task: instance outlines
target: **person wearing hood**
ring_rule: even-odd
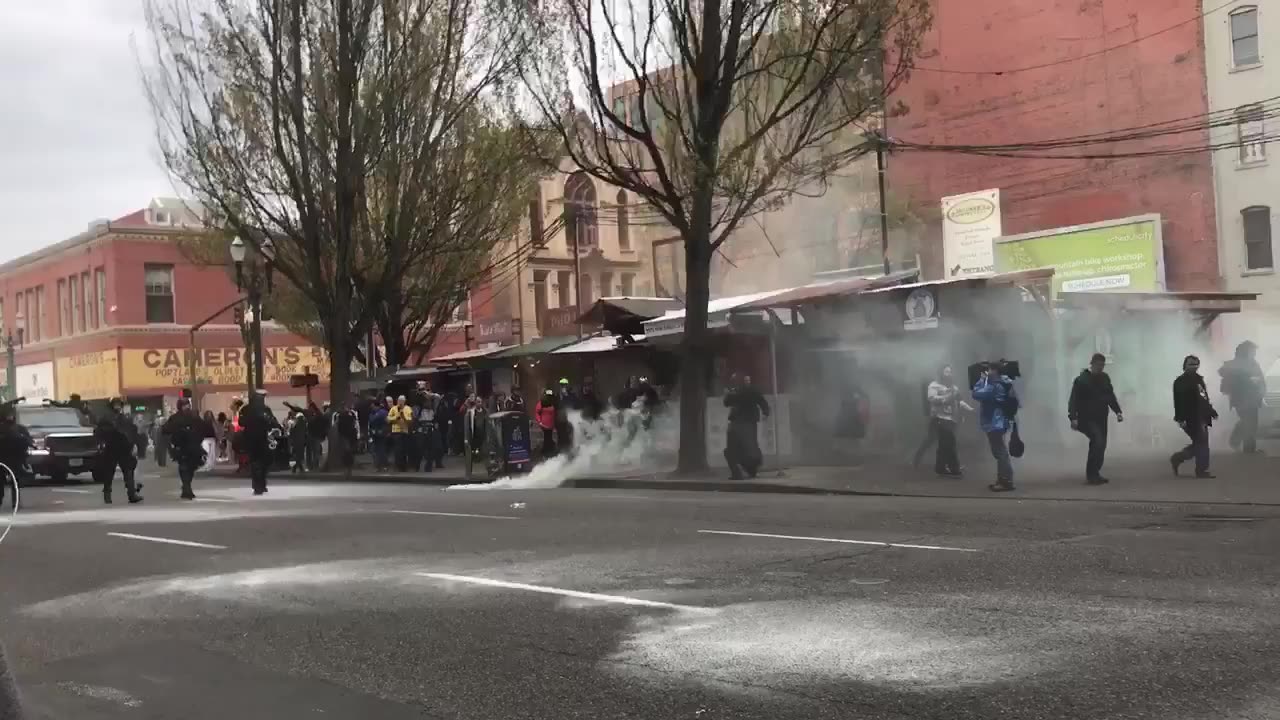
[[[1068,413],[1071,428],[1085,435],[1089,442],[1086,464],[1086,484],[1099,485],[1109,482],[1101,473],[1107,445],[1109,414],[1114,411],[1118,422],[1123,422],[1123,413],[1116,397],[1111,379],[1105,371],[1106,359],[1102,353],[1094,353],[1089,364],[1073,382],[1069,398]]]
[[[1218,372],[1221,378],[1220,390],[1228,396],[1230,407],[1236,411],[1238,420],[1230,435],[1230,447],[1252,454],[1257,452],[1258,415],[1266,390],[1265,376],[1256,359],[1257,344],[1246,340],[1236,347],[1234,358],[1223,365]]]
[[[1183,361],[1183,373],[1176,378],[1173,384],[1174,420],[1190,438],[1190,444],[1170,457],[1170,464],[1176,476],[1181,464],[1187,460],[1195,458],[1196,478],[1211,479],[1215,477],[1209,470],[1210,456],[1208,441],[1208,429],[1219,415],[1211,404],[1203,377],[1199,373],[1200,359],[1190,354]]]
[[[987,436],[990,448],[997,465],[997,480],[988,488],[994,492],[1006,492],[1014,490],[1014,475],[1006,437],[1013,428],[1013,422],[1019,403],[1018,397],[1011,378],[1007,376],[999,365],[993,364],[985,368],[979,376],[972,390],[972,397],[980,403],[979,417],[982,430]]]

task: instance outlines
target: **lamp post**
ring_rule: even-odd
[[[264,238],[257,251],[264,261],[246,263],[248,248],[243,240],[238,236],[231,241],[230,250],[236,273],[237,288],[246,294],[248,300],[247,319],[250,323],[250,343],[252,347],[252,360],[247,370],[248,385],[250,393],[265,386],[265,379],[261,321],[263,295],[272,293],[274,246],[270,238]]]
[[[7,399],[17,398],[17,391],[16,387],[17,381],[16,354],[16,349],[21,347],[23,343],[23,330],[19,328],[16,342],[12,333],[8,334],[4,340],[6,355],[6,367]]]

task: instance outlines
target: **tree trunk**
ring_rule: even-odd
[[[349,313],[344,310],[337,312],[338,317],[327,324],[328,348],[330,367],[330,401],[334,409],[350,401],[351,387],[351,372],[350,368],[352,353],[349,327]],[[337,471],[340,464],[333,449],[340,447],[337,432],[337,423],[331,423],[328,435],[328,446],[330,450],[325,457],[323,463],[325,471]]]
[[[712,367],[708,313],[711,256],[709,228],[695,227],[696,237],[685,237],[686,259],[686,310],[684,334],[682,346],[683,364],[680,376],[680,438],[677,469],[677,474],[686,475],[707,471],[706,407],[709,375]]]

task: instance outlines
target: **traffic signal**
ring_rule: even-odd
[[[237,325],[243,325],[245,320],[245,315],[243,305],[236,305],[234,308],[234,320]]]

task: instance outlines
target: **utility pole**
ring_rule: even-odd
[[[888,276],[891,271],[891,266],[889,254],[889,235],[886,190],[886,162],[887,140],[880,130],[873,133],[876,151],[879,207],[882,258],[883,262],[883,275]]]

